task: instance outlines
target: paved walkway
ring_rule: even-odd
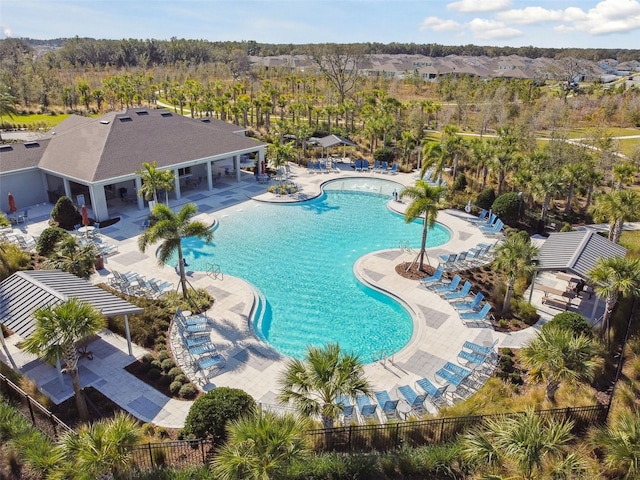
[[[465,340],[489,346],[495,342],[504,347],[518,347],[536,334],[539,325],[511,334],[499,333],[490,328],[471,328],[463,324],[449,303],[410,280],[396,275],[395,266],[399,263],[413,260],[416,255],[395,249],[369,253],[356,261],[354,272],[364,282],[388,293],[403,303],[414,317],[414,331],[410,343],[391,357],[365,366],[365,373],[376,390],[388,390],[393,398],[399,385],[413,385],[418,378],[427,377],[435,381],[434,373],[448,361],[454,362]],[[251,329],[251,314],[255,299],[252,287],[241,279],[229,276],[215,279],[201,272],[189,272],[189,281],[194,287],[207,289],[216,300],[208,315],[216,321],[211,333],[212,341],[227,360],[225,369],[200,387],[226,386],[244,389],[265,407],[277,404],[278,378],[287,359],[258,339]],[[80,375],[84,386],[93,386],[140,420],[171,428],[181,428],[192,402],[169,399],[122,369],[134,359],[127,355],[126,342],[120,337],[105,330],[90,346],[95,358],[80,360]],[[244,177],[242,182],[220,186],[210,192],[200,190],[187,192],[180,201],[171,202],[172,208],[191,201],[198,205],[201,219],[212,224],[216,218],[231,215],[237,209],[249,208],[252,201],[293,202],[315,197],[321,193],[321,184],[331,179],[352,177],[363,178],[374,174],[356,173],[346,164],[340,173],[308,174],[306,169],[293,167],[296,182],[303,187],[300,195],[278,197],[266,192],[266,186],[257,184],[252,175]],[[121,221],[101,230],[104,239],[119,246],[117,253],[106,258],[105,267],[91,278],[94,283],[105,282],[113,271],[130,271],[176,283],[177,277],[172,268],[158,266],[153,250],[143,254],[137,249],[137,237],[141,231],[140,225],[148,213],[131,206],[122,206]],[[55,369],[17,348],[18,338],[8,338],[11,355],[22,373],[38,383],[39,388],[58,403],[72,396],[69,379],[59,377]],[[437,220],[453,231],[451,241],[427,252],[432,260],[442,253],[460,252],[488,239],[466,220],[465,212],[441,211]],[[51,205],[30,207],[30,223],[19,226],[24,234],[37,235],[45,228]],[[533,303],[540,307],[541,323],[558,312],[541,304],[541,292],[534,291]],[[381,176],[399,183],[399,188],[414,182],[412,175]],[[579,307],[587,316],[592,311],[593,300],[583,300]],[[389,207],[400,212],[406,208],[405,203],[389,200]],[[146,353],[141,347],[134,347],[134,355],[137,359]],[[556,278],[539,276],[538,280],[552,284]],[[9,362],[0,349],[0,360]]]

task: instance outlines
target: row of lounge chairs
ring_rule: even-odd
[[[173,289],[173,284],[153,278],[148,280],[144,277],[134,272],[121,273],[113,270],[112,275],[109,280],[109,285],[125,294],[133,296],[143,296],[149,298],[155,299],[159,298],[169,291]]]
[[[444,254],[439,257],[439,267],[441,266],[444,271],[453,271],[464,270],[480,266],[485,264],[492,260],[495,244],[483,243],[479,243],[478,245],[468,250],[458,253]]]
[[[473,217],[468,219],[469,222],[479,227],[482,232],[485,236],[494,237],[500,235],[502,230],[504,227],[504,222],[498,218],[496,214],[486,210],[482,209],[478,217]]]
[[[341,170],[337,166],[336,162],[330,159],[320,159],[322,160],[310,161],[309,160],[307,168],[309,173],[332,173],[330,172],[339,173]]]
[[[212,320],[208,318],[205,314],[190,316],[185,316],[179,308],[174,315],[174,323],[178,333],[182,342],[182,349],[174,352],[179,362],[196,373],[200,373],[205,382],[220,371],[226,364],[226,360],[224,356],[219,353],[216,347],[211,341],[211,332]]]
[[[12,229],[11,231],[3,232],[0,233],[0,240],[4,242],[17,244],[22,251],[26,252],[34,252],[37,244],[37,237],[27,237],[19,233],[14,233]]]
[[[480,384],[478,376],[483,375],[488,375],[495,366],[498,358],[495,348],[497,342],[490,346],[486,346],[467,341],[463,345],[457,357],[459,365],[449,362],[445,363],[435,374],[436,378],[441,380],[437,384],[425,377],[417,380],[414,387],[407,385],[401,385],[397,387],[396,398],[392,398],[388,391],[384,390],[374,391],[375,404],[367,395],[357,395],[353,406],[348,396],[341,396],[336,400],[342,409],[344,426],[355,423],[380,420],[377,413],[378,409],[385,420],[406,420],[406,417],[415,416],[419,417],[428,413],[425,403],[430,403],[436,410],[454,402],[455,396],[464,397]],[[408,409],[402,409],[406,416],[402,417],[398,410],[400,402],[406,403]]]
[[[432,276],[421,279],[420,284],[426,288],[438,294],[443,298],[449,301],[457,311],[460,318],[465,324],[476,324],[476,326],[483,326],[487,321],[489,317],[491,306],[488,302],[482,303],[484,296],[481,291],[474,295],[472,291],[472,285],[469,281],[465,281],[460,288],[463,279],[457,274],[449,281],[443,279],[444,268],[439,266]]]
[[[82,237],[78,237],[77,240],[81,245],[85,245],[89,243],[93,244],[93,245],[99,254],[105,256],[113,254],[118,253],[118,246],[114,244],[110,244],[104,241],[100,238],[94,236],[89,238]]]

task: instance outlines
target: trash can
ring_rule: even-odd
[[[102,254],[98,254],[95,259],[95,266],[96,270],[99,270],[104,269],[104,258]]]

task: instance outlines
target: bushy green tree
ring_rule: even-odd
[[[521,202],[521,198],[517,192],[509,192],[504,194],[503,194],[496,198],[491,207],[492,211],[501,219],[506,223],[511,223],[517,220],[519,210]]]
[[[475,204],[478,208],[482,208],[488,211],[492,206],[496,198],[495,191],[493,188],[486,188],[476,197]]]
[[[374,159],[380,162],[384,162],[385,161],[389,163],[394,161],[395,154],[392,148],[388,147],[382,147],[384,148],[377,149],[374,153]]]
[[[66,230],[72,230],[74,226],[81,223],[82,217],[80,213],[69,197],[65,196],[60,196],[51,212],[51,218],[58,226]]]
[[[552,319],[543,325],[542,330],[545,330],[557,327],[569,330],[576,336],[583,335],[589,338],[593,336],[593,330],[585,318],[585,317],[578,313],[574,312],[561,312],[553,317]]]
[[[184,437],[197,438],[210,438],[217,442],[223,441],[226,437],[226,426],[229,421],[238,419],[254,412],[256,407],[254,399],[243,390],[225,387],[220,387],[212,390],[195,400],[188,413],[182,433]]]
[[[56,244],[65,238],[70,235],[67,231],[59,227],[49,227],[44,230],[39,237],[36,246],[37,253],[41,256],[48,256],[55,250]]]

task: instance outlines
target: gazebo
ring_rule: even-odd
[[[353,147],[357,146],[357,144],[346,138],[333,134],[320,138],[312,138],[311,140],[321,146],[323,150],[323,158],[324,156],[324,150],[331,147],[339,145],[343,145],[343,157],[346,157],[346,147],[349,146]]]
[[[537,272],[549,271],[564,272],[577,276],[584,280],[588,280],[589,274],[600,258],[625,257],[627,249],[603,237],[593,230],[586,228],[579,231],[552,233],[542,245],[537,257],[537,266],[531,286],[530,301],[535,284]],[[595,313],[598,302],[596,299],[592,315]]]
[[[54,306],[71,298],[76,298],[91,305],[102,313],[105,317],[124,316],[125,332],[129,355],[133,356],[128,320],[128,315],[142,313],[143,309],[124,300],[74,275],[58,270],[30,270],[17,272],[4,280],[0,284],[0,323],[20,337],[26,339],[33,333],[35,326],[34,312],[41,308]],[[4,335],[0,332],[0,342],[8,357],[12,361],[4,339]]]

